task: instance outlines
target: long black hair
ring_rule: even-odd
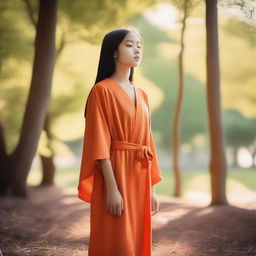
[[[101,48],[100,57],[99,61],[97,74],[96,79],[94,85],[108,77],[109,77],[114,73],[115,69],[114,53],[118,48],[119,44],[123,41],[124,37],[131,31],[135,32],[141,40],[141,44],[143,41],[141,37],[137,31],[133,28],[119,28],[121,29],[116,29],[109,32],[104,36]],[[130,70],[129,80],[133,85],[133,79],[134,67],[131,67]],[[85,119],[86,117],[86,113],[88,100],[93,89],[93,87],[92,87],[87,98],[84,114]]]

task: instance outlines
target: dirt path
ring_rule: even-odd
[[[20,255],[24,256],[31,255],[35,256],[50,255],[74,256],[87,255],[89,228],[89,204],[83,202],[77,198],[75,190],[63,190],[53,187],[45,188],[29,187],[30,198],[26,199],[8,198],[0,198],[0,248],[4,256]],[[256,256],[256,203],[240,203],[230,206],[221,206],[209,207],[205,204],[196,202],[190,203],[184,199],[179,199],[158,195],[160,203],[160,212],[153,217],[153,256],[167,256],[171,255],[186,256],[240,256],[245,255]]]

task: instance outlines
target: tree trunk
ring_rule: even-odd
[[[232,168],[238,168],[239,167],[238,158],[239,147],[233,147],[233,159]]]
[[[54,163],[54,151],[52,145],[52,137],[50,129],[51,129],[49,118],[50,114],[48,111],[46,118],[45,119],[44,126],[43,130],[45,131],[47,138],[48,149],[51,156],[47,156],[42,154],[39,155],[40,157],[42,169],[42,175],[41,186],[44,185],[53,185],[54,183],[55,166]],[[61,32],[61,37],[60,41],[59,46],[56,50],[56,56],[55,63],[57,63],[57,61],[64,49],[66,44],[66,33],[62,31]],[[32,8],[30,1],[26,0],[23,0],[26,6],[27,14],[31,22],[35,29],[36,31],[36,24],[35,15]]]
[[[206,58],[207,64],[207,100],[209,123],[210,147],[210,168],[211,180],[212,198],[211,205],[222,204],[227,204],[226,193],[226,185],[227,167],[224,143],[223,131],[222,127],[221,118],[220,84],[219,64],[218,33],[217,3],[217,0],[206,0],[206,24],[207,46],[207,54]]]
[[[26,188],[26,182],[29,171],[31,167],[32,161],[37,149],[39,139],[48,106],[51,91],[52,79],[54,69],[55,57],[55,37],[57,9],[57,0],[40,0],[39,15],[36,34],[35,47],[35,52],[32,77],[30,89],[22,125],[20,138],[17,146],[10,158],[11,162],[11,181],[12,195],[23,196],[23,197],[27,195]]]
[[[8,178],[8,172],[6,171],[8,168],[7,169],[8,159],[6,150],[6,146],[4,138],[4,133],[3,128],[1,122],[0,125],[0,168],[0,194],[2,195],[6,195],[7,193],[9,181]]]
[[[184,7],[184,16],[182,22],[181,40],[180,45],[181,43],[181,48],[179,56],[179,81],[178,94],[176,106],[175,117],[174,115],[173,136],[172,140],[173,142],[173,166],[175,178],[175,181],[174,196],[178,197],[182,196],[182,179],[180,169],[179,157],[180,155],[180,122],[182,106],[184,95],[184,76],[183,65],[184,43],[184,36],[186,27],[187,11],[187,5],[188,1],[186,0],[185,0]]]
[[[53,156],[45,156],[40,154],[40,156],[42,167],[43,174],[42,179],[40,185],[40,186],[49,185],[53,185],[54,183],[54,179],[55,167],[53,159],[54,159]]]
[[[54,163],[54,151],[52,145],[53,136],[52,136],[50,128],[51,126],[50,117],[50,113],[48,112],[46,117],[45,120],[43,130],[45,131],[47,139],[47,150],[48,154],[46,155],[40,154],[41,163],[42,167],[42,175],[41,186],[46,185],[53,185],[54,183],[55,166]]]

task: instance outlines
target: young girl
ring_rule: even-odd
[[[135,29],[127,28],[120,28],[107,33],[103,39],[96,81],[90,92],[86,103],[85,114],[86,120],[82,158],[78,190],[78,197],[91,204],[90,213],[90,232],[88,256],[151,256],[152,244],[151,214],[158,212],[159,204],[153,186],[162,180],[160,168],[152,135],[148,97],[145,91],[139,87],[134,85],[133,79],[134,67],[138,66],[142,57],[142,38]]]

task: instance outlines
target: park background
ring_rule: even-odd
[[[157,149],[159,161],[164,179],[156,186],[156,194],[185,200],[202,206],[211,203],[211,177],[209,172],[210,148],[206,91],[207,89],[205,7],[205,1],[75,1],[71,5],[69,1],[60,0],[58,4],[56,34],[56,46],[57,52],[49,104],[45,113],[45,120],[31,167],[27,174],[26,183],[29,188],[43,187],[51,191],[56,188],[65,193],[76,195],[80,168],[84,127],[84,108],[87,96],[95,81],[102,38],[109,30],[126,25],[131,25],[138,29],[144,40],[144,50],[142,62],[135,70],[135,84],[147,92],[150,102],[152,118],[152,129]],[[231,1],[218,1],[219,60],[220,75],[221,117],[225,146],[225,154],[227,162],[227,187],[226,195],[230,204],[252,205],[256,200],[256,112],[255,68],[256,50],[256,24],[253,1]],[[38,17],[39,1],[25,1],[11,0],[1,4],[0,29],[1,61],[0,66],[1,78],[0,98],[1,120],[1,133],[5,146],[5,152],[8,156],[14,151],[19,141],[27,99],[29,95],[35,47],[36,24]],[[173,197],[177,190],[175,185],[176,177],[173,171],[173,158],[172,147],[173,125],[179,86],[179,56],[181,48],[181,35],[183,26],[185,2],[189,3],[184,34],[183,70],[184,74],[184,94],[180,125],[180,146],[179,165],[183,183],[179,189],[182,193]]]

